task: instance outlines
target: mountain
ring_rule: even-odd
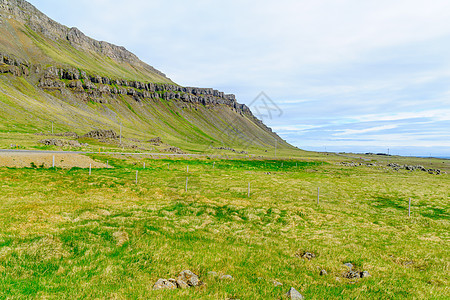
[[[88,37],[76,28],[70,28],[60,24],[49,18],[25,0],[0,0],[0,132],[28,134],[48,131],[55,125],[59,132],[73,131],[81,134],[96,129],[123,130],[125,136],[131,139],[148,139],[154,137],[163,137],[164,141],[183,150],[201,152],[208,148],[239,149],[261,149],[272,148],[277,141],[280,148],[293,148],[254,116],[248,107],[237,102],[234,95],[207,88],[183,87],[173,82],[162,72],[142,61],[134,54],[122,47]]]

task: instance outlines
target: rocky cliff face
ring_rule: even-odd
[[[122,79],[116,79],[94,74],[88,74],[84,71],[72,67],[60,68],[54,66],[43,69],[41,65],[32,65],[28,62],[17,59],[9,55],[0,53],[0,73],[9,73],[15,76],[22,76],[27,77],[31,73],[38,74],[40,78],[37,86],[46,90],[58,90],[67,89],[76,94],[83,100],[99,102],[107,102],[109,98],[115,98],[119,95],[127,95],[132,97],[137,101],[141,101],[144,99],[159,99],[183,102],[208,106],[221,105],[225,105],[230,107],[243,114],[252,115],[248,107],[245,105],[237,103],[235,95],[227,94],[211,88],[182,87],[177,85],[169,84],[148,83],[137,81],[129,81]]]
[[[135,55],[123,47],[118,46],[102,41],[98,41],[84,35],[81,31],[76,28],[69,28],[56,22],[48,17],[26,1],[22,0],[0,0],[0,17],[14,18],[28,26],[36,32],[40,33],[53,40],[64,39],[69,41],[71,45],[78,49],[85,51],[89,51],[102,54],[109,57],[118,62],[123,62],[138,66],[160,75],[166,77],[164,73],[143,62]]]
[[[141,77],[140,81],[123,78],[123,75],[100,75],[92,71],[87,72],[85,68],[90,66],[79,67],[76,63],[72,64],[61,63],[49,60],[53,66],[49,67],[48,62],[44,62],[35,59],[30,62],[14,56],[14,49],[11,54],[0,48],[0,74],[10,73],[15,76],[23,76],[42,90],[53,91],[70,92],[82,101],[106,102],[119,99],[123,96],[128,96],[139,102],[149,99],[181,102],[181,107],[188,105],[202,105],[209,108],[219,105],[228,106],[240,114],[246,116],[266,131],[272,131],[253,115],[248,107],[237,102],[234,95],[228,95],[216,90],[208,88],[183,87],[172,83],[164,74],[139,60],[139,58],[124,48],[105,42],[97,41],[88,37],[76,28],[69,28],[54,21],[46,16],[25,0],[0,0],[0,24],[8,19],[13,19],[50,40],[67,42],[84,53],[99,53],[125,65],[143,68],[164,77],[168,81],[155,81],[168,83],[154,83],[145,76]],[[19,52],[24,45],[18,44],[16,48]],[[20,41],[16,34],[10,37]],[[27,55],[20,56],[29,59]]]

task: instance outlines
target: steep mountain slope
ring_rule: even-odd
[[[105,75],[121,77],[136,80],[149,80],[153,82],[172,83],[164,74],[143,62],[133,54],[124,48],[105,42],[100,42],[86,36],[76,28],[69,28],[52,20],[38,10],[32,5],[26,1],[20,0],[0,0],[0,37],[0,49],[7,54],[14,55],[17,60],[33,64],[49,65],[56,64],[71,65],[89,72]]]
[[[60,131],[73,131],[81,133],[97,128],[119,131],[121,126],[125,135],[131,138],[146,139],[157,136],[163,137],[166,142],[189,151],[204,151],[209,147],[234,147],[238,149],[264,148],[273,147],[276,139],[280,147],[291,147],[255,117],[247,107],[238,103],[233,95],[228,95],[213,89],[182,87],[174,83],[161,72],[143,62],[125,48],[91,39],[75,28],[68,28],[48,18],[28,2],[21,0],[0,0],[0,132],[36,133],[50,131],[53,122]]]

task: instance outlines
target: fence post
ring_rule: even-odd
[[[189,173],[189,166],[187,166],[187,173]]]
[[[186,177],[186,183],[185,190],[187,193],[188,189],[188,177]]]
[[[91,176],[91,169],[92,167],[90,163],[89,170],[89,176]]]
[[[410,217],[411,213],[411,198],[409,198],[409,202],[408,213],[408,217]]]
[[[250,189],[250,181],[248,184],[248,197],[250,197],[250,192],[251,194]]]
[[[53,155],[52,167],[55,168],[55,155]]]
[[[136,170],[136,186],[138,183],[138,170]]]
[[[317,204],[319,204],[320,194],[320,187],[318,187],[317,192]]]

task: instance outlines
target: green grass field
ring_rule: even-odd
[[[307,299],[446,299],[450,297],[449,282],[449,203],[450,195],[448,174],[434,175],[419,171],[409,172],[376,167],[345,167],[335,164],[341,157],[313,154],[301,160],[273,160],[153,159],[138,157],[93,155],[94,160],[108,162],[115,168],[93,170],[90,177],[87,169],[14,169],[0,168],[1,191],[0,198],[0,298],[101,298],[128,299],[141,298],[164,299],[280,299],[292,285]],[[153,284],[160,278],[173,278],[185,268],[198,274],[205,285],[196,288],[152,291]],[[372,277],[357,279],[344,278],[347,262],[353,263],[356,271],[368,271]],[[208,275],[209,271],[233,275],[234,281],[224,281]],[[312,252],[317,256],[311,260],[300,258],[304,251]],[[412,197],[412,216],[408,218],[408,200]],[[320,203],[316,204],[318,186],[320,190]],[[274,287],[273,280],[281,282],[282,286]],[[328,272],[324,277],[318,273],[323,269]],[[184,191],[188,176],[188,192]],[[138,185],[134,182],[138,170]],[[247,195],[250,181],[251,195]]]
[[[19,77],[6,73],[0,75],[0,149],[88,151],[94,160],[108,164],[111,168],[89,170],[75,167],[71,169],[45,168],[43,163],[31,163],[29,168],[5,168],[0,155],[0,299],[283,299],[290,287],[294,287],[307,299],[450,299],[450,212],[450,160],[347,154],[313,153],[295,148],[247,114],[226,105],[208,105],[160,99],[136,99],[130,96],[99,96],[94,101],[68,89],[41,90],[38,85],[43,69],[50,66],[78,68],[90,74],[147,82],[172,83],[170,79],[141,63],[119,62],[99,53],[74,47],[65,39],[53,40],[12,19],[4,18],[0,27],[0,50],[38,68],[29,68],[29,74]],[[114,130],[122,139],[103,141],[80,137],[81,146],[44,146],[39,140],[51,139],[72,140],[76,138],[56,136],[50,133],[74,132],[81,136],[95,129]],[[180,272],[188,269],[199,275],[204,285],[187,289],[152,290],[157,279],[176,278]],[[443,170],[440,176],[421,171],[394,170],[385,166],[391,162]],[[348,279],[346,263],[351,263],[355,272],[370,272],[371,277]],[[181,151],[193,155],[182,158],[162,158],[164,154]],[[154,156],[122,155],[117,152],[152,152]],[[235,280],[222,280],[208,272],[231,275]],[[363,167],[342,166],[341,161],[364,163]],[[316,256],[310,260],[302,257],[306,251]],[[163,139],[161,144],[149,141],[157,137]],[[409,198],[412,204],[410,218],[408,214]],[[69,167],[76,166],[73,158]]]

